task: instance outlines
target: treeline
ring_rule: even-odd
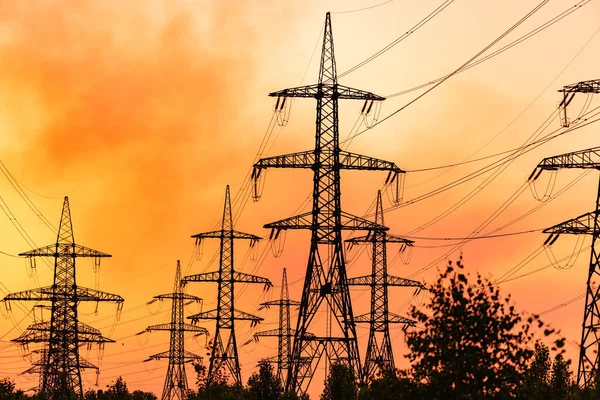
[[[494,283],[479,274],[472,276],[466,272],[461,259],[455,263],[449,263],[427,291],[429,298],[421,308],[412,307],[409,314],[417,323],[417,327],[405,335],[411,367],[405,370],[388,371],[369,379],[367,383],[359,383],[352,370],[343,364],[332,364],[319,400],[464,400],[479,399],[502,400],[585,400],[600,399],[600,375],[584,390],[577,387],[573,380],[570,361],[564,358],[565,339],[536,315],[528,315],[518,312],[509,296],[503,296]],[[205,368],[196,364],[197,379],[196,390],[190,391],[188,400],[307,400],[308,397],[285,392],[281,381],[277,378],[271,365],[262,362],[244,387],[229,385],[226,376],[217,376],[210,385],[206,385]],[[146,400],[157,399],[154,394],[138,391],[130,393],[125,382],[120,378],[103,390],[89,391],[84,395],[87,400],[132,399]],[[24,399],[33,398],[15,390],[14,383],[6,379],[0,382],[0,399]]]

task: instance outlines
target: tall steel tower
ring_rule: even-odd
[[[361,372],[355,325],[348,286],[343,251],[342,230],[372,230],[385,228],[369,221],[341,211],[340,173],[341,169],[389,171],[388,180],[398,182],[398,175],[404,172],[393,163],[341,150],[339,139],[338,116],[338,99],[349,99],[371,101],[383,101],[384,97],[338,84],[330,14],[326,13],[326,18],[318,84],[293,88],[268,94],[277,98],[297,97],[317,99],[315,146],[313,150],[260,159],[255,165],[252,176],[255,181],[259,179],[262,170],[268,168],[307,168],[313,171],[312,211],[265,225],[272,230],[271,237],[286,229],[307,229],[311,231],[311,244],[297,326],[294,339],[291,362],[286,385],[286,390],[305,393],[323,356],[328,360],[345,362],[361,377]],[[315,317],[321,311],[325,317],[327,328],[319,329]]]
[[[203,299],[198,297],[184,293],[181,281],[181,272],[180,261],[177,259],[177,264],[173,292],[168,294],[163,294],[154,296],[153,301],[162,301],[169,298],[172,302],[171,322],[162,324],[147,326],[146,332],[157,331],[166,331],[170,332],[170,346],[168,351],[163,352],[150,356],[147,361],[151,360],[168,359],[169,362],[163,390],[161,400],[186,400],[188,397],[188,386],[185,367],[185,364],[189,362],[202,359],[202,357],[185,350],[184,345],[184,336],[185,332],[195,332],[196,336],[201,335],[208,335],[208,331],[204,328],[189,324],[184,323],[184,303],[199,302]]]
[[[600,341],[600,288],[598,284],[600,275],[600,219],[600,184],[599,182],[595,211],[580,216],[543,230],[550,235],[544,244],[549,245],[555,242],[560,234],[592,234],[591,254],[586,287],[586,299],[582,327],[582,333],[578,366],[577,383],[580,387],[586,387],[594,383],[594,379],[598,371],[600,355],[597,351]],[[529,177],[531,181],[536,180],[544,169],[552,171],[562,168],[595,169],[600,171],[600,147],[588,149],[550,157],[543,159]],[[560,106],[565,108],[563,126],[569,126],[569,122],[566,117],[566,108],[571,101],[575,93],[600,93],[600,80],[592,80],[566,86],[560,91],[564,93],[564,98]]]
[[[224,368],[235,384],[242,385],[241,374],[235,332],[235,320],[251,321],[252,325],[259,323],[264,319],[234,308],[234,283],[262,283],[268,288],[273,285],[268,279],[239,272],[234,269],[234,239],[245,239],[250,241],[250,247],[254,246],[261,238],[254,235],[233,230],[229,186],[227,186],[222,221],[222,225],[220,230],[193,235],[198,246],[202,239],[215,238],[220,240],[220,262],[218,271],[187,276],[182,280],[183,284],[190,282],[218,282],[218,290],[217,308],[188,317],[195,323],[201,320],[216,320],[216,328],[211,351],[207,379],[207,386],[212,383],[216,375]]]
[[[41,373],[41,384],[40,391],[52,399],[71,399],[74,395],[79,398],[83,398],[80,368],[98,368],[79,355],[80,344],[91,343],[103,344],[114,341],[103,336],[100,331],[79,321],[77,309],[78,304],[83,301],[100,302],[117,302],[119,312],[124,299],[120,296],[77,285],[75,259],[82,257],[92,257],[99,266],[100,259],[111,255],[74,243],[74,238],[68,197],[65,196],[56,244],[18,254],[25,257],[51,257],[55,260],[53,285],[35,289],[13,293],[6,296],[2,301],[51,301],[51,321],[31,324],[24,333],[13,341],[24,344],[33,343],[41,343],[47,346],[40,352],[41,358],[27,372]]]
[[[389,324],[403,324],[404,328],[417,325],[414,321],[402,316],[389,312],[388,307],[388,287],[392,286],[413,287],[419,290],[423,289],[423,285],[416,281],[389,275],[387,269],[387,243],[399,243],[401,252],[413,245],[413,241],[388,233],[384,230],[375,230],[367,235],[346,240],[351,245],[369,243],[372,247],[372,274],[348,279],[348,285],[355,286],[371,286],[371,308],[370,313],[357,316],[354,322],[361,323],[370,323],[370,329],[369,338],[363,370],[363,381],[375,376],[377,371],[395,371],[395,365],[389,329]],[[375,219],[374,223],[385,227],[384,220],[381,191],[378,192]]]
[[[283,268],[281,295],[279,299],[261,303],[260,309],[275,307],[279,307],[279,320],[278,329],[257,332],[254,336],[256,341],[260,337],[278,337],[278,351],[277,356],[266,359],[266,361],[277,365],[277,377],[283,381],[286,373],[290,366],[291,350],[291,340],[294,335],[294,331],[291,327],[290,318],[290,308],[299,306],[300,302],[289,299],[288,283],[287,281],[286,268]]]

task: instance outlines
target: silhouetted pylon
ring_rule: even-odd
[[[549,245],[555,242],[560,234],[590,234],[592,238],[591,252],[586,287],[586,298],[583,318],[577,378],[577,384],[581,387],[587,387],[595,384],[595,379],[598,373],[600,355],[597,350],[600,344],[600,287],[599,282],[593,280],[600,278],[600,227],[600,183],[598,184],[595,211],[580,216],[548,228],[543,231],[550,234],[544,245]],[[570,169],[593,169],[600,170],[600,146],[583,150],[545,158],[537,166],[529,177],[529,181],[535,181],[543,171],[554,171],[565,168]],[[576,93],[600,93],[600,80],[591,80],[569,85],[560,90],[564,97],[559,107],[564,107],[564,117],[563,126],[568,127],[571,123],[567,118],[566,109]]]
[[[157,295],[149,304],[167,299],[172,300],[171,322],[162,324],[148,326],[145,331],[140,333],[155,331],[166,331],[170,332],[170,343],[169,350],[151,356],[145,361],[164,359],[168,359],[169,362],[161,399],[162,400],[186,400],[189,394],[185,366],[186,363],[193,361],[200,361],[202,357],[185,350],[185,332],[195,332],[196,336],[209,334],[205,328],[184,323],[184,305],[194,302],[201,302],[201,298],[184,293],[181,281],[182,280],[180,262],[178,259],[177,263],[173,293]]]
[[[286,384],[286,390],[301,393],[306,392],[322,359],[345,363],[354,370],[357,377],[362,377],[354,317],[347,280],[342,235],[342,230],[361,230],[370,231],[383,228],[374,223],[341,210],[341,170],[371,170],[388,171],[387,183],[398,182],[400,174],[405,173],[394,163],[342,150],[340,146],[339,131],[338,100],[343,99],[362,100],[366,102],[383,101],[383,97],[364,91],[338,84],[330,13],[326,17],[318,84],[286,89],[268,94],[279,99],[291,97],[313,98],[317,101],[315,146],[312,150],[264,158],[255,163],[252,178],[257,182],[264,168],[304,168],[313,170],[312,211],[264,225],[272,230],[271,237],[277,237],[282,229],[306,229],[311,231],[311,242],[297,325],[293,342],[292,357]],[[330,323],[318,325],[315,316],[321,312]]]
[[[399,243],[401,252],[413,245],[413,241],[388,233],[384,230],[375,230],[367,235],[346,240],[350,245],[367,243],[372,245],[372,271],[370,275],[352,278],[348,278],[348,285],[355,286],[371,286],[371,308],[370,313],[357,316],[354,320],[358,323],[370,323],[370,329],[369,338],[363,370],[363,378],[365,382],[370,378],[375,377],[378,371],[387,372],[395,370],[395,365],[389,329],[389,324],[402,324],[404,329],[416,325],[415,321],[388,311],[388,286],[414,287],[418,290],[423,289],[423,284],[417,281],[393,276],[388,274],[387,265],[387,243]],[[385,227],[381,191],[378,191],[375,219],[375,223]]]
[[[117,313],[121,311],[123,297],[93,289],[78,286],[76,282],[76,270],[75,259],[82,257],[90,257],[95,259],[95,263],[99,266],[99,260],[110,255],[75,243],[72,226],[68,197],[65,196],[56,243],[48,246],[25,252],[18,255],[30,258],[37,257],[51,257],[55,259],[53,284],[50,286],[9,294],[2,301],[51,301],[51,321],[31,324],[25,332],[12,341],[26,345],[30,343],[41,343],[45,346],[40,353],[40,359],[26,372],[41,373],[40,392],[52,399],[70,399],[74,395],[83,399],[83,393],[80,368],[98,368],[79,355],[80,344],[98,343],[101,347],[105,342],[115,342],[103,336],[100,331],[79,321],[77,307],[80,302],[117,302]]]
[[[287,371],[289,367],[291,352],[291,341],[294,335],[294,331],[291,327],[290,320],[290,308],[299,306],[300,302],[289,299],[289,295],[286,271],[286,268],[283,268],[281,295],[279,299],[261,303],[259,310],[264,308],[279,307],[279,318],[278,329],[257,332],[254,336],[256,341],[260,337],[278,337],[278,352],[276,357],[272,357],[265,360],[270,363],[276,364],[277,368],[277,376],[280,380],[285,381]]]
[[[218,282],[218,291],[217,308],[188,317],[195,323],[201,320],[216,320],[216,327],[212,345],[207,376],[207,385],[211,385],[216,375],[225,369],[236,385],[242,385],[242,381],[235,332],[235,320],[241,320],[250,321],[252,325],[259,323],[264,319],[236,309],[234,304],[235,298],[234,289],[235,283],[263,283],[267,289],[273,285],[268,279],[236,271],[234,267],[234,239],[249,239],[251,248],[262,238],[254,235],[233,230],[229,185],[227,186],[221,228],[220,230],[197,234],[192,236],[199,246],[202,239],[212,238],[220,240],[219,267],[218,271],[187,276],[181,281],[185,284],[189,282]]]

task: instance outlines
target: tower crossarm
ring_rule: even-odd
[[[57,257],[61,256],[82,257],[102,258],[109,257],[113,257],[109,254],[105,253],[80,245],[72,243],[55,243],[47,246],[21,253],[19,253],[19,256],[32,257]]]
[[[339,158],[340,166],[342,169],[353,170],[370,170],[389,171],[395,174],[399,174],[407,172],[400,168],[393,162],[383,160],[372,157],[346,151],[339,151]],[[388,178],[389,181],[392,178]]]
[[[308,212],[303,214],[298,215],[263,225],[264,227],[273,229],[270,239],[274,238],[277,230],[298,229],[319,229],[319,225],[315,226],[312,222],[312,212]],[[341,216],[341,229],[346,230],[367,230],[371,231],[380,230],[388,230],[389,228],[368,220],[342,211]]]
[[[55,289],[51,286],[48,286],[40,288],[12,293],[4,297],[3,301],[17,300],[24,301],[51,301],[55,297],[73,296],[73,293],[64,293],[59,289]],[[120,296],[97,290],[83,287],[76,287],[76,301],[114,302],[121,303],[125,300]]]
[[[600,93],[600,79],[593,80],[583,81],[573,84],[564,86],[564,87],[558,91],[563,93],[563,99],[558,107],[563,109],[563,127],[569,127],[570,123],[567,117],[567,108],[573,99],[576,93],[582,93],[595,94]]]
[[[235,271],[233,275],[234,275],[234,281],[240,283],[246,283],[265,284],[265,290],[273,286],[273,285],[269,279],[258,276]]]
[[[538,178],[542,171],[547,170],[556,170],[564,168],[591,169],[600,169],[600,146],[583,150],[545,158],[540,162],[528,178],[530,180],[534,180]]]
[[[125,301],[121,296],[101,291],[94,289],[83,287],[77,287],[76,292],[76,300],[79,301],[109,302],[122,303]]]
[[[167,294],[163,294],[155,296],[152,298],[159,300],[171,299],[172,300],[177,300],[179,299],[189,301],[194,301],[198,302],[202,301],[202,298],[192,295],[184,293],[171,293]]]
[[[182,358],[188,362],[195,360],[201,360],[203,357],[188,351],[184,350],[182,352]],[[171,356],[171,352],[170,351],[167,351],[159,353],[149,356],[150,357],[146,360],[143,361],[147,361],[163,359],[167,359]]]
[[[208,336],[208,330],[205,328],[190,324],[183,324],[179,329],[175,324],[171,322],[172,323],[167,323],[152,325],[148,326],[145,331],[140,332],[143,333],[143,332],[156,331],[173,331],[178,330],[191,332],[195,332],[199,335],[203,334]]]
[[[218,271],[215,271],[211,272],[191,275],[187,276],[182,279],[182,284],[186,284],[189,282],[218,282],[219,278],[219,273]]]
[[[575,92],[584,93],[600,93],[600,79],[596,79],[594,80],[582,81],[571,85],[567,85],[563,87],[564,88],[557,91],[567,93],[577,93]]]
[[[424,286],[421,282],[405,278],[398,277],[390,275],[388,275],[387,278],[387,285],[390,286],[413,287],[415,287],[419,289],[424,289]]]
[[[368,235],[354,237],[349,239],[345,240],[346,243],[358,244],[359,243],[370,243],[381,242],[382,240],[381,238],[374,234],[375,233],[370,231]],[[386,234],[385,238],[385,242],[390,243],[399,243],[404,244],[408,246],[412,246],[415,242],[413,240],[407,239],[396,235]]]
[[[404,324],[408,326],[416,326],[416,321],[413,320],[399,315],[391,312],[389,312],[388,315],[388,323],[399,324]]]
[[[543,233],[552,234],[593,234],[594,227],[594,223],[596,216],[596,211],[592,211],[594,212],[589,212],[572,219],[563,222],[550,227],[543,230]]]
[[[91,369],[98,369],[98,367],[86,360],[82,357],[80,355],[79,360],[79,366],[80,368]]]
[[[260,305],[258,309],[260,310],[265,309],[267,309],[271,307],[298,307],[300,306],[300,302],[295,300],[285,299],[282,299],[278,300],[274,300],[262,303]]]
[[[255,235],[234,230],[216,230],[218,231],[213,231],[195,234],[190,237],[198,239],[214,238],[219,239],[227,237],[232,237],[235,239],[245,239],[250,240],[257,241],[261,240],[261,237]]]
[[[361,276],[347,279],[347,284],[350,286],[370,286],[374,284],[373,281],[371,274],[366,276]]]
[[[282,329],[273,329],[271,330],[267,330],[258,332],[254,334],[254,340],[258,340],[259,337],[277,337],[285,334],[280,330]]]
[[[386,99],[382,96],[376,95],[370,92],[361,90],[338,84],[332,84],[322,83],[284,89],[276,92],[269,93],[269,97],[289,97],[312,98],[348,99],[382,101]]]
[[[53,291],[52,286],[47,286],[45,287],[11,293],[5,296],[2,300],[3,301],[17,300],[22,301],[51,301],[53,297]]]
[[[214,320],[218,318],[218,309],[214,309],[209,311],[203,312],[186,317],[194,322],[194,323],[200,320]],[[234,310],[234,314],[233,319],[238,320],[244,320],[251,321],[255,323],[261,322],[265,319],[239,310]]]
[[[576,235],[583,234],[594,235],[594,230],[595,220],[597,217],[597,211],[593,211],[555,225],[545,229],[542,232],[549,235],[543,245],[552,245],[558,238],[562,234],[572,234]]]

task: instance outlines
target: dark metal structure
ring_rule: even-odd
[[[375,377],[377,372],[394,371],[395,365],[389,329],[389,324],[402,324],[404,329],[416,325],[415,321],[388,311],[388,286],[412,287],[420,290],[424,288],[421,282],[389,275],[387,269],[387,243],[395,243],[400,245],[399,251],[403,252],[408,247],[413,245],[413,241],[388,233],[384,230],[375,230],[364,236],[351,238],[345,241],[351,246],[357,244],[370,244],[372,248],[372,271],[370,275],[352,278],[348,278],[348,286],[369,286],[371,290],[371,308],[370,313],[361,315],[355,317],[355,323],[368,323],[370,327],[369,338],[363,370],[363,378],[366,382],[370,377]],[[385,226],[384,220],[381,191],[378,191],[375,219],[375,223],[380,226]]]
[[[170,332],[170,346],[168,351],[162,352],[151,356],[145,361],[164,359],[168,359],[169,362],[163,390],[161,400],[186,400],[188,397],[188,386],[185,367],[185,364],[194,361],[201,361],[202,357],[185,350],[184,341],[185,332],[193,332],[197,335],[208,335],[208,331],[205,328],[185,323],[184,318],[184,305],[194,302],[200,303],[202,299],[184,292],[181,282],[182,277],[181,272],[180,261],[177,259],[177,264],[173,292],[171,293],[154,296],[153,300],[148,304],[169,299],[172,301],[171,322],[148,326],[144,332],[159,331],[165,331]]]
[[[220,253],[219,270],[217,271],[186,276],[182,281],[183,285],[192,282],[218,282],[218,291],[217,308],[187,317],[195,323],[201,320],[216,320],[216,327],[210,357],[207,375],[207,386],[212,383],[216,375],[221,373],[223,369],[228,373],[234,384],[242,385],[242,381],[235,332],[235,320],[242,320],[249,321],[253,324],[260,323],[263,319],[235,308],[234,302],[235,298],[234,289],[235,283],[263,283],[267,289],[272,285],[268,279],[236,271],[234,267],[234,239],[242,239],[249,240],[252,248],[261,238],[254,235],[233,230],[229,185],[227,186],[221,228],[220,230],[193,235],[198,246],[203,239],[220,239]]]
[[[280,380],[284,381],[288,369],[290,365],[291,351],[291,342],[295,331],[291,328],[290,313],[290,308],[299,306],[300,302],[289,299],[289,295],[287,279],[286,268],[283,268],[281,295],[279,299],[261,303],[260,309],[275,307],[279,307],[279,323],[277,329],[258,332],[254,335],[255,341],[260,337],[278,337],[278,351],[277,356],[266,359],[267,362],[276,364],[277,368],[277,376]]]
[[[81,376],[81,368],[98,368],[79,355],[80,345],[96,343],[102,346],[105,342],[115,342],[103,336],[99,330],[79,321],[77,307],[80,302],[116,302],[119,313],[124,299],[120,296],[78,286],[76,280],[76,259],[82,257],[94,258],[97,267],[101,259],[110,255],[75,243],[68,197],[65,196],[56,244],[18,254],[27,258],[42,257],[51,257],[55,258],[54,271],[54,281],[52,285],[31,290],[13,293],[6,296],[2,301],[51,301],[51,318],[49,322],[41,322],[30,325],[25,332],[12,341],[25,345],[32,343],[40,343],[43,347],[40,352],[40,358],[27,372],[40,374],[40,392],[52,399],[70,399],[74,395],[82,399],[83,395]]]
[[[577,378],[577,384],[582,387],[586,387],[593,383],[599,366],[599,355],[597,351],[600,340],[600,286],[592,284],[600,277],[600,223],[599,219],[600,207],[600,182],[599,184],[596,199],[596,206],[594,211],[545,229],[544,233],[550,234],[544,245],[549,245],[555,242],[560,234],[590,234],[592,238],[591,253],[586,288],[586,299],[583,318]],[[594,169],[600,170],[600,147],[588,149],[550,157],[543,159],[529,177],[532,181],[538,178],[542,171],[547,170],[553,171],[563,168]],[[575,93],[600,93],[600,80],[580,82],[574,85],[565,86],[561,91],[565,94],[561,106],[565,108],[565,121],[566,119],[566,108],[571,101]]]
[[[386,228],[341,210],[340,171],[344,169],[353,170],[372,170],[389,171],[388,183],[399,181],[398,174],[405,172],[393,163],[345,151],[340,148],[338,118],[338,102],[341,98],[369,101],[381,101],[385,98],[369,92],[338,85],[330,13],[326,17],[318,84],[288,89],[268,94],[279,99],[291,97],[313,98],[317,101],[315,145],[313,150],[260,159],[254,166],[252,177],[256,184],[263,170],[269,168],[304,168],[313,170],[312,211],[264,225],[272,229],[271,237],[276,238],[283,229],[306,229],[311,231],[311,242],[297,325],[294,338],[291,361],[286,386],[287,391],[305,393],[322,358],[332,361],[346,362],[361,378],[361,372],[355,325],[347,280],[343,249],[342,230],[373,230]],[[316,315],[321,312],[326,321],[324,329],[318,329]]]
[[[564,88],[558,91],[563,93],[563,99],[559,105],[559,107],[563,109],[563,121],[562,123],[564,127],[568,127],[570,123],[567,116],[567,107],[573,99],[576,93],[586,93],[591,94],[600,93],[600,79],[597,80],[591,80],[579,82],[575,84],[571,85],[564,86]]]

